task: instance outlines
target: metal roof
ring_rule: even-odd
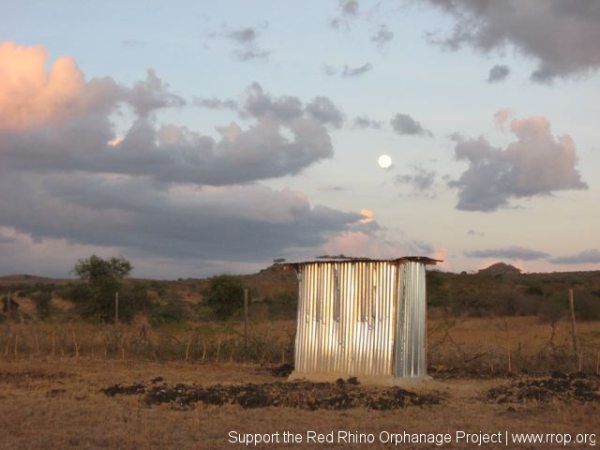
[[[343,255],[336,256],[324,255],[325,256],[320,256],[310,260],[294,261],[283,261],[279,264],[286,268],[296,268],[296,267],[310,264],[348,262],[386,262],[396,264],[410,261],[411,262],[418,262],[427,265],[434,265],[439,262],[444,262],[441,260],[437,260],[432,258],[421,256],[405,256],[389,259],[376,259],[364,257],[350,257]]]

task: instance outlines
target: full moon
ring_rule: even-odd
[[[383,155],[381,155],[378,160],[378,164],[381,168],[386,169],[390,168],[390,167],[392,164],[392,160],[390,156],[385,154]]]

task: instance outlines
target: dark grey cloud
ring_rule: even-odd
[[[364,115],[362,116],[358,116],[354,118],[353,122],[353,126],[357,128],[365,129],[370,128],[377,129],[381,129],[383,126],[383,122],[373,120]]]
[[[568,135],[556,138],[551,134],[549,121],[542,117],[534,117],[526,119],[510,121],[510,129],[518,139],[504,149],[492,147],[484,137],[462,141],[456,144],[455,153],[457,159],[467,161],[470,165],[458,180],[449,182],[450,186],[455,187],[459,190],[459,200],[456,209],[480,211],[494,211],[501,207],[506,207],[513,198],[525,198],[543,195],[549,195],[556,191],[575,189],[587,189],[587,185],[582,179],[576,167],[577,159],[575,144]]]
[[[549,260],[551,263],[558,264],[596,264],[600,263],[600,250],[596,249],[588,249],[574,255],[554,258]]]
[[[476,258],[495,258],[515,260],[524,260],[526,261],[544,259],[551,256],[547,253],[517,246],[511,246],[505,248],[487,249],[473,250],[464,252],[465,256]]]
[[[428,0],[432,4],[452,15],[455,21],[454,27],[449,35],[438,41],[444,44],[447,48],[454,49],[467,45],[484,52],[504,48],[508,43],[525,55],[537,60],[538,66],[531,75],[532,80],[538,82],[548,82],[557,77],[566,77],[596,71],[600,66],[600,2],[593,0],[557,0],[535,1],[509,0],[502,1],[460,0]]]
[[[241,61],[266,60],[270,57],[270,51],[264,49],[259,46],[258,40],[260,33],[260,29],[253,27],[242,27],[242,28],[231,30],[225,34],[228,39],[236,44],[237,48],[233,52],[234,56]],[[266,28],[267,24],[262,27]]]
[[[233,187],[197,190],[180,187],[167,188],[150,183],[143,178],[117,178],[94,174],[79,173],[71,176],[50,174],[41,176],[33,183],[24,176],[3,177],[0,184],[5,195],[0,198],[0,206],[5,213],[0,220],[0,225],[14,228],[41,242],[45,239],[65,239],[72,243],[119,248],[168,257],[253,261],[271,258],[273,254],[285,253],[288,249],[318,246],[337,233],[346,229],[362,218],[360,214],[343,212],[320,206],[311,206],[303,194],[287,190],[276,191],[260,186]]]
[[[379,49],[384,47],[392,41],[394,37],[394,33],[384,24],[382,24],[377,31],[377,33],[371,37],[371,41],[375,43]]]
[[[420,123],[409,115],[400,113],[397,113],[394,117],[390,122],[393,128],[398,134],[403,135],[410,135],[433,136],[431,132],[423,127]]]
[[[194,105],[210,109],[221,110],[228,110],[235,111],[239,110],[239,105],[237,101],[230,99],[225,99],[225,100],[214,97],[202,98],[197,97],[192,100]]]
[[[414,174],[400,174],[395,177],[395,182],[399,184],[409,184],[415,189],[419,191],[425,191],[431,189],[434,185],[436,177],[435,171],[431,171],[424,169],[420,167],[414,167]]]
[[[490,69],[489,74],[487,80],[488,83],[495,83],[503,81],[509,76],[510,70],[508,66],[504,65],[496,65]]]
[[[373,69],[373,67],[370,63],[366,63],[361,66],[355,67],[351,67],[346,64],[341,72],[341,77],[346,78],[353,78],[360,77],[364,75]]]

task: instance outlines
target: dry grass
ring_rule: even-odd
[[[21,324],[5,324],[0,327],[0,358],[16,360],[34,357],[71,357],[98,360],[178,361],[207,363],[213,362],[293,363],[293,348],[296,324],[294,320],[265,321],[251,324],[248,339],[244,337],[243,326],[240,322],[222,323],[188,323],[152,328],[146,321],[127,325],[92,325],[79,322],[71,323],[32,322]],[[574,358],[570,321],[561,320],[553,326],[534,317],[501,318],[433,319],[429,321],[428,354],[430,366],[467,371],[530,373],[549,373],[555,370],[570,372],[582,370],[589,373],[600,372],[600,322],[582,322],[577,324],[581,353]]]
[[[558,403],[543,406],[539,404],[488,404],[479,395],[502,380],[451,380],[433,383],[423,389],[438,391],[445,399],[443,404],[392,411],[372,411],[364,409],[341,411],[307,411],[288,408],[244,409],[238,406],[210,406],[198,405],[192,410],[175,410],[168,405],[149,407],[140,402],[138,396],[118,396],[111,399],[98,391],[114,383],[126,384],[161,376],[169,383],[196,383],[206,385],[218,383],[274,382],[274,378],[261,368],[253,365],[167,363],[75,360],[69,358],[1,362],[0,371],[0,447],[25,449],[106,448],[131,449],[215,449],[230,448],[228,432],[234,430],[244,433],[269,433],[289,431],[305,435],[310,430],[325,433],[341,430],[377,434],[381,431],[419,433],[454,433],[458,430],[474,432],[488,432],[589,433],[599,431],[598,404],[585,405]],[[453,443],[445,448],[471,448],[471,446]],[[301,448],[323,448],[322,444],[303,444]],[[390,446],[376,443],[368,446],[376,449]],[[432,445],[416,448],[436,448]]]
[[[429,335],[429,356],[431,364],[454,368],[481,370],[492,372],[537,373],[549,373],[554,370],[560,370],[568,372],[583,371],[590,373],[598,373],[600,368],[600,322],[582,322],[577,324],[577,330],[580,346],[580,354],[574,358],[571,324],[566,320],[559,321],[554,326],[535,317],[510,317],[500,318],[435,319],[428,322]]]

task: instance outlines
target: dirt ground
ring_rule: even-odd
[[[20,361],[0,360],[0,449],[220,449],[242,447],[315,449],[327,447],[348,448],[562,448],[565,439],[571,439],[570,448],[592,448],[600,431],[600,395],[597,378],[570,378],[566,373],[532,381],[523,378],[489,379],[444,378],[421,384],[412,384],[396,391],[370,387],[346,381],[329,385],[301,384],[288,385],[267,368],[254,365],[123,362],[64,358]],[[222,393],[260,393],[264,397],[264,389],[279,394],[281,388],[296,402],[273,405],[273,400],[244,403]],[[545,443],[512,443],[513,436],[520,433],[544,434]],[[375,408],[369,399],[396,399],[385,408]],[[203,401],[208,388],[222,397],[220,401]],[[149,395],[171,392],[160,401],[148,401]],[[243,442],[251,439],[270,439],[272,443]],[[535,396],[540,392],[554,389],[558,394]],[[332,392],[337,403],[324,400]],[[116,386],[130,391],[107,391]],[[579,399],[576,393],[582,391],[586,394]],[[367,403],[351,400],[365,398]],[[414,399],[438,400],[421,402]],[[414,440],[428,441],[415,444]]]

